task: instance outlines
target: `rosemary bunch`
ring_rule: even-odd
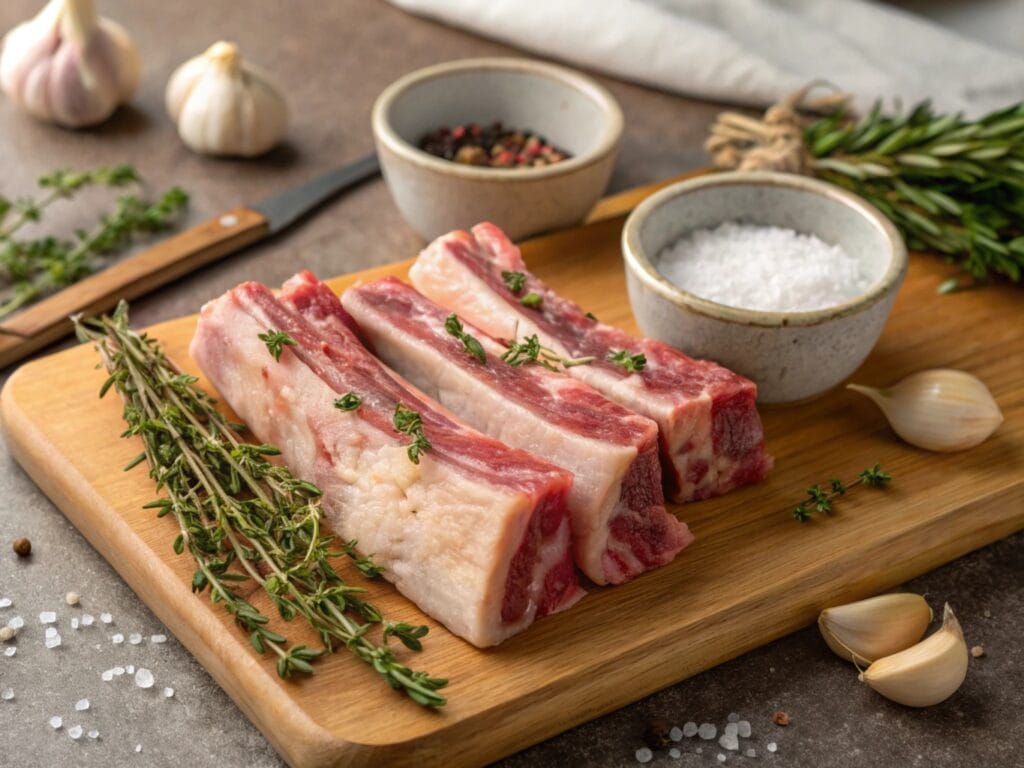
[[[880,103],[860,118],[849,110],[846,98],[831,95],[808,104],[804,88],[768,110],[763,120],[728,112],[719,117],[706,144],[718,167],[748,170],[780,170],[816,176],[851,190],[879,208],[900,230],[911,248],[936,252],[956,262],[979,283],[996,274],[1018,283],[1024,271],[1024,102],[972,121],[958,114],[937,114],[926,101],[903,114],[884,114]],[[825,114],[813,119],[802,111],[811,107]]]
[[[158,231],[170,226],[187,203],[188,195],[175,186],[152,202],[133,194],[118,195],[113,211],[101,217],[93,229],[77,232],[74,241],[48,236],[28,240],[16,239],[14,234],[28,223],[40,221],[46,209],[59,200],[72,198],[78,191],[91,186],[122,188],[141,184],[141,180],[134,168],[127,164],[83,172],[57,171],[41,178],[38,183],[43,192],[39,198],[27,197],[12,201],[0,196],[0,280],[9,284],[0,303],[0,318],[5,316],[28,303],[80,280],[93,272],[99,266],[101,257],[125,247],[137,234]]]
[[[150,475],[166,496],[145,505],[175,519],[180,530],[173,547],[178,554],[187,549],[197,564],[191,586],[196,593],[209,589],[212,602],[221,603],[248,634],[254,650],[277,654],[277,672],[282,676],[313,673],[311,661],[342,646],[375,669],[389,685],[425,707],[439,707],[447,702],[437,691],[448,683],[400,664],[387,642],[393,636],[411,650],[420,650],[427,627],[384,621],[377,608],[362,598],[363,588],[347,584],[330,565],[330,558],[346,554],[365,577],[373,578],[382,571],[378,564],[357,554],[355,541],[338,543],[321,532],[320,490],[267,459],[279,452],[273,447],[242,442],[235,434],[242,426],[229,424],[206,393],[194,386],[197,379],[176,369],[154,340],[129,330],[127,304],[122,302],[112,316],[75,320],[78,338],[95,344],[110,375],[99,392],[102,398],[112,387],[122,395],[127,428],[123,437],[139,436],[144,449],[125,469],[147,461]],[[323,650],[288,643],[287,639],[268,627],[269,619],[235,589],[238,583],[249,581],[261,586],[286,622],[300,615],[321,637]],[[374,624],[384,623],[381,645],[367,635]]]

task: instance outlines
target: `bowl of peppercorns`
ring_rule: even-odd
[[[561,66],[523,58],[464,59],[428,67],[402,77],[382,92],[373,108],[372,127],[385,181],[398,209],[410,226],[427,241],[454,229],[466,229],[482,221],[493,221],[515,240],[581,222],[602,194],[612,172],[624,122],[621,110],[609,92],[590,77]]]

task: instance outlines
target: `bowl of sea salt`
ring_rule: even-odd
[[[783,403],[809,399],[831,389],[851,375],[867,357],[880,335],[907,269],[906,247],[894,226],[875,207],[841,188],[810,178],[788,174],[736,172],[705,176],[671,185],[642,202],[625,222],[622,243],[630,303],[642,333],[672,345],[697,358],[714,360],[755,381],[761,403]]]

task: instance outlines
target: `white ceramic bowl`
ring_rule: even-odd
[[[768,404],[808,399],[829,390],[851,375],[868,355],[880,335],[906,271],[907,257],[904,241],[889,220],[861,198],[826,182],[789,174],[736,172],[710,175],[672,185],[644,200],[626,220],[622,240],[628,290],[633,312],[644,335],[664,341],[695,357],[712,359],[752,379],[758,385],[758,400]],[[848,254],[860,260],[873,280],[866,292],[841,305],[814,311],[792,312],[759,311],[726,306],[682,290],[665,278],[655,267],[660,250],[692,230],[716,226],[727,221],[785,227],[840,245]]]
[[[591,78],[566,68],[528,59],[486,58],[461,60],[428,67],[402,77],[382,92],[373,107],[372,126],[386,184],[402,216],[427,241],[456,228],[467,228],[481,221],[492,221],[515,239],[580,222],[604,191],[612,171],[623,125],[622,111],[608,91]],[[488,124],[496,120],[511,128],[535,131],[573,157],[546,167],[505,169],[470,166],[438,158],[417,148],[421,137],[441,127],[471,123]]]

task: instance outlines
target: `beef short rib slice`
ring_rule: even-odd
[[[573,568],[567,500],[571,485],[570,473],[472,430],[387,369],[363,347],[338,315],[338,328],[327,338],[263,286],[246,282],[203,307],[190,352],[219,393],[260,439],[278,446],[293,473],[321,487],[323,507],[334,529],[384,566],[384,576],[428,614],[476,646],[491,646],[526,628],[538,617],[570,606],[583,595]],[[411,437],[396,431],[393,420],[398,403],[420,414],[423,432],[432,445],[414,464],[407,453]],[[286,332],[296,343],[285,347],[276,361],[258,336],[269,330]],[[363,401],[354,411],[341,410],[334,402],[351,391]],[[301,284],[293,293],[301,300]]]
[[[472,232],[456,231],[440,237],[423,249],[409,273],[414,286],[422,293],[497,339],[511,340],[536,334],[542,344],[569,358],[594,357],[594,363],[571,367],[568,372],[622,405],[658,423],[662,464],[667,492],[674,501],[690,501],[720,495],[736,487],[764,479],[773,462],[764,449],[762,424],[755,406],[756,388],[752,382],[710,361],[696,360],[661,342],[637,338],[588,316],[579,306],[555,293],[528,271],[518,250],[496,226],[484,223],[473,228]],[[629,355],[643,354],[647,362],[640,372],[631,372],[608,359],[609,354],[623,351]],[[516,293],[503,280],[502,273],[522,273],[525,282]],[[527,306],[521,300],[532,293],[538,299]]]
[[[693,539],[687,527],[665,510],[658,454],[657,424],[613,402],[580,380],[536,365],[511,366],[501,358],[506,348],[467,322],[462,329],[480,343],[484,361],[466,351],[465,343],[445,329],[449,312],[393,277],[350,288],[341,301],[378,357],[408,380],[477,429],[512,446],[528,450],[573,473],[574,479],[569,498],[576,564],[595,584],[622,583],[650,569],[666,564]]]

